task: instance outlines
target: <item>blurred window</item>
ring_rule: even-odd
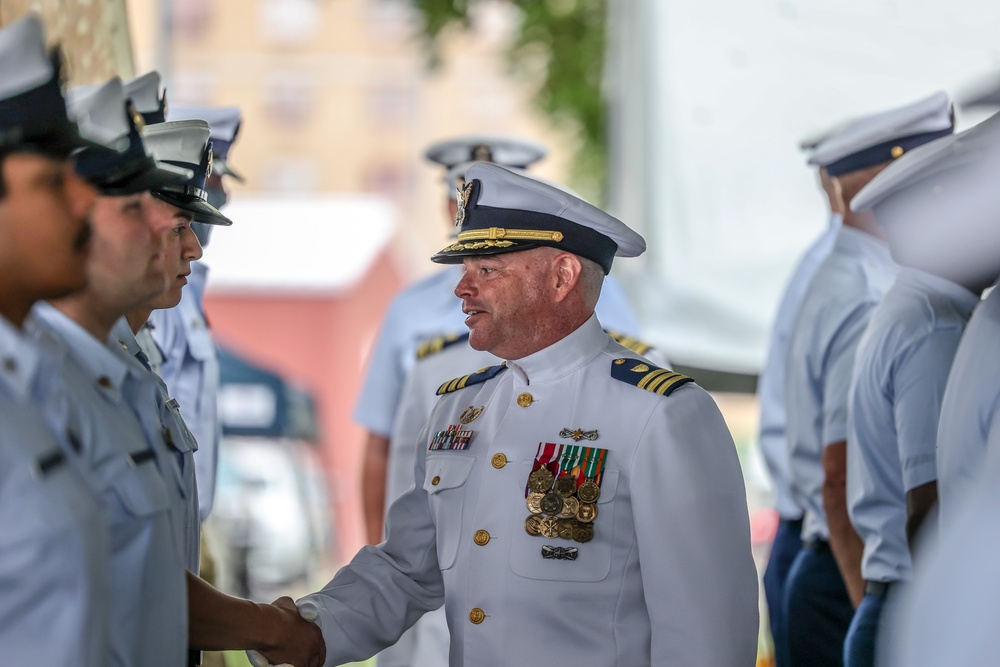
[[[276,71],[269,74],[263,86],[263,102],[269,116],[273,122],[292,128],[299,128],[315,107],[316,80],[312,75],[297,71]]]
[[[315,36],[320,25],[320,10],[318,0],[261,0],[259,7],[260,30],[263,37],[274,44],[293,46],[307,41]]]

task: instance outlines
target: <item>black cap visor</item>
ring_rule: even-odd
[[[152,191],[153,196],[167,203],[194,214],[194,221],[207,224],[227,226],[233,225],[232,221],[203,199],[189,186],[168,186],[168,190],[162,188]]]

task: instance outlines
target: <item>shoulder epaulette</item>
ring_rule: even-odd
[[[507,368],[505,362],[501,364],[483,368],[471,374],[459,377],[444,383],[439,387],[436,393],[438,395],[443,395],[469,386],[487,381],[497,376]]]
[[[469,332],[462,334],[452,334],[440,336],[422,342],[417,346],[416,355],[416,359],[419,360],[437,353],[455,344],[462,342],[467,341],[469,337]]]
[[[641,360],[626,358],[618,358],[613,361],[611,367],[611,376],[615,379],[640,388],[660,395],[667,396],[681,386],[694,381],[690,377],[651,365]]]
[[[621,345],[641,355],[645,355],[652,347],[651,345],[634,337],[611,330],[604,330],[609,336]]]

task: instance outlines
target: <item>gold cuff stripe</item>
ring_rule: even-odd
[[[460,232],[457,237],[459,241],[493,240],[504,239],[535,241],[552,241],[559,242],[563,240],[564,236],[562,232],[554,231],[511,229],[491,227],[486,229],[479,229]]]

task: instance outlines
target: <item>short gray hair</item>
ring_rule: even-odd
[[[580,282],[582,286],[584,298],[589,306],[596,306],[604,282],[605,274],[604,269],[597,263],[592,260],[578,256],[581,263],[582,269],[580,277]]]

